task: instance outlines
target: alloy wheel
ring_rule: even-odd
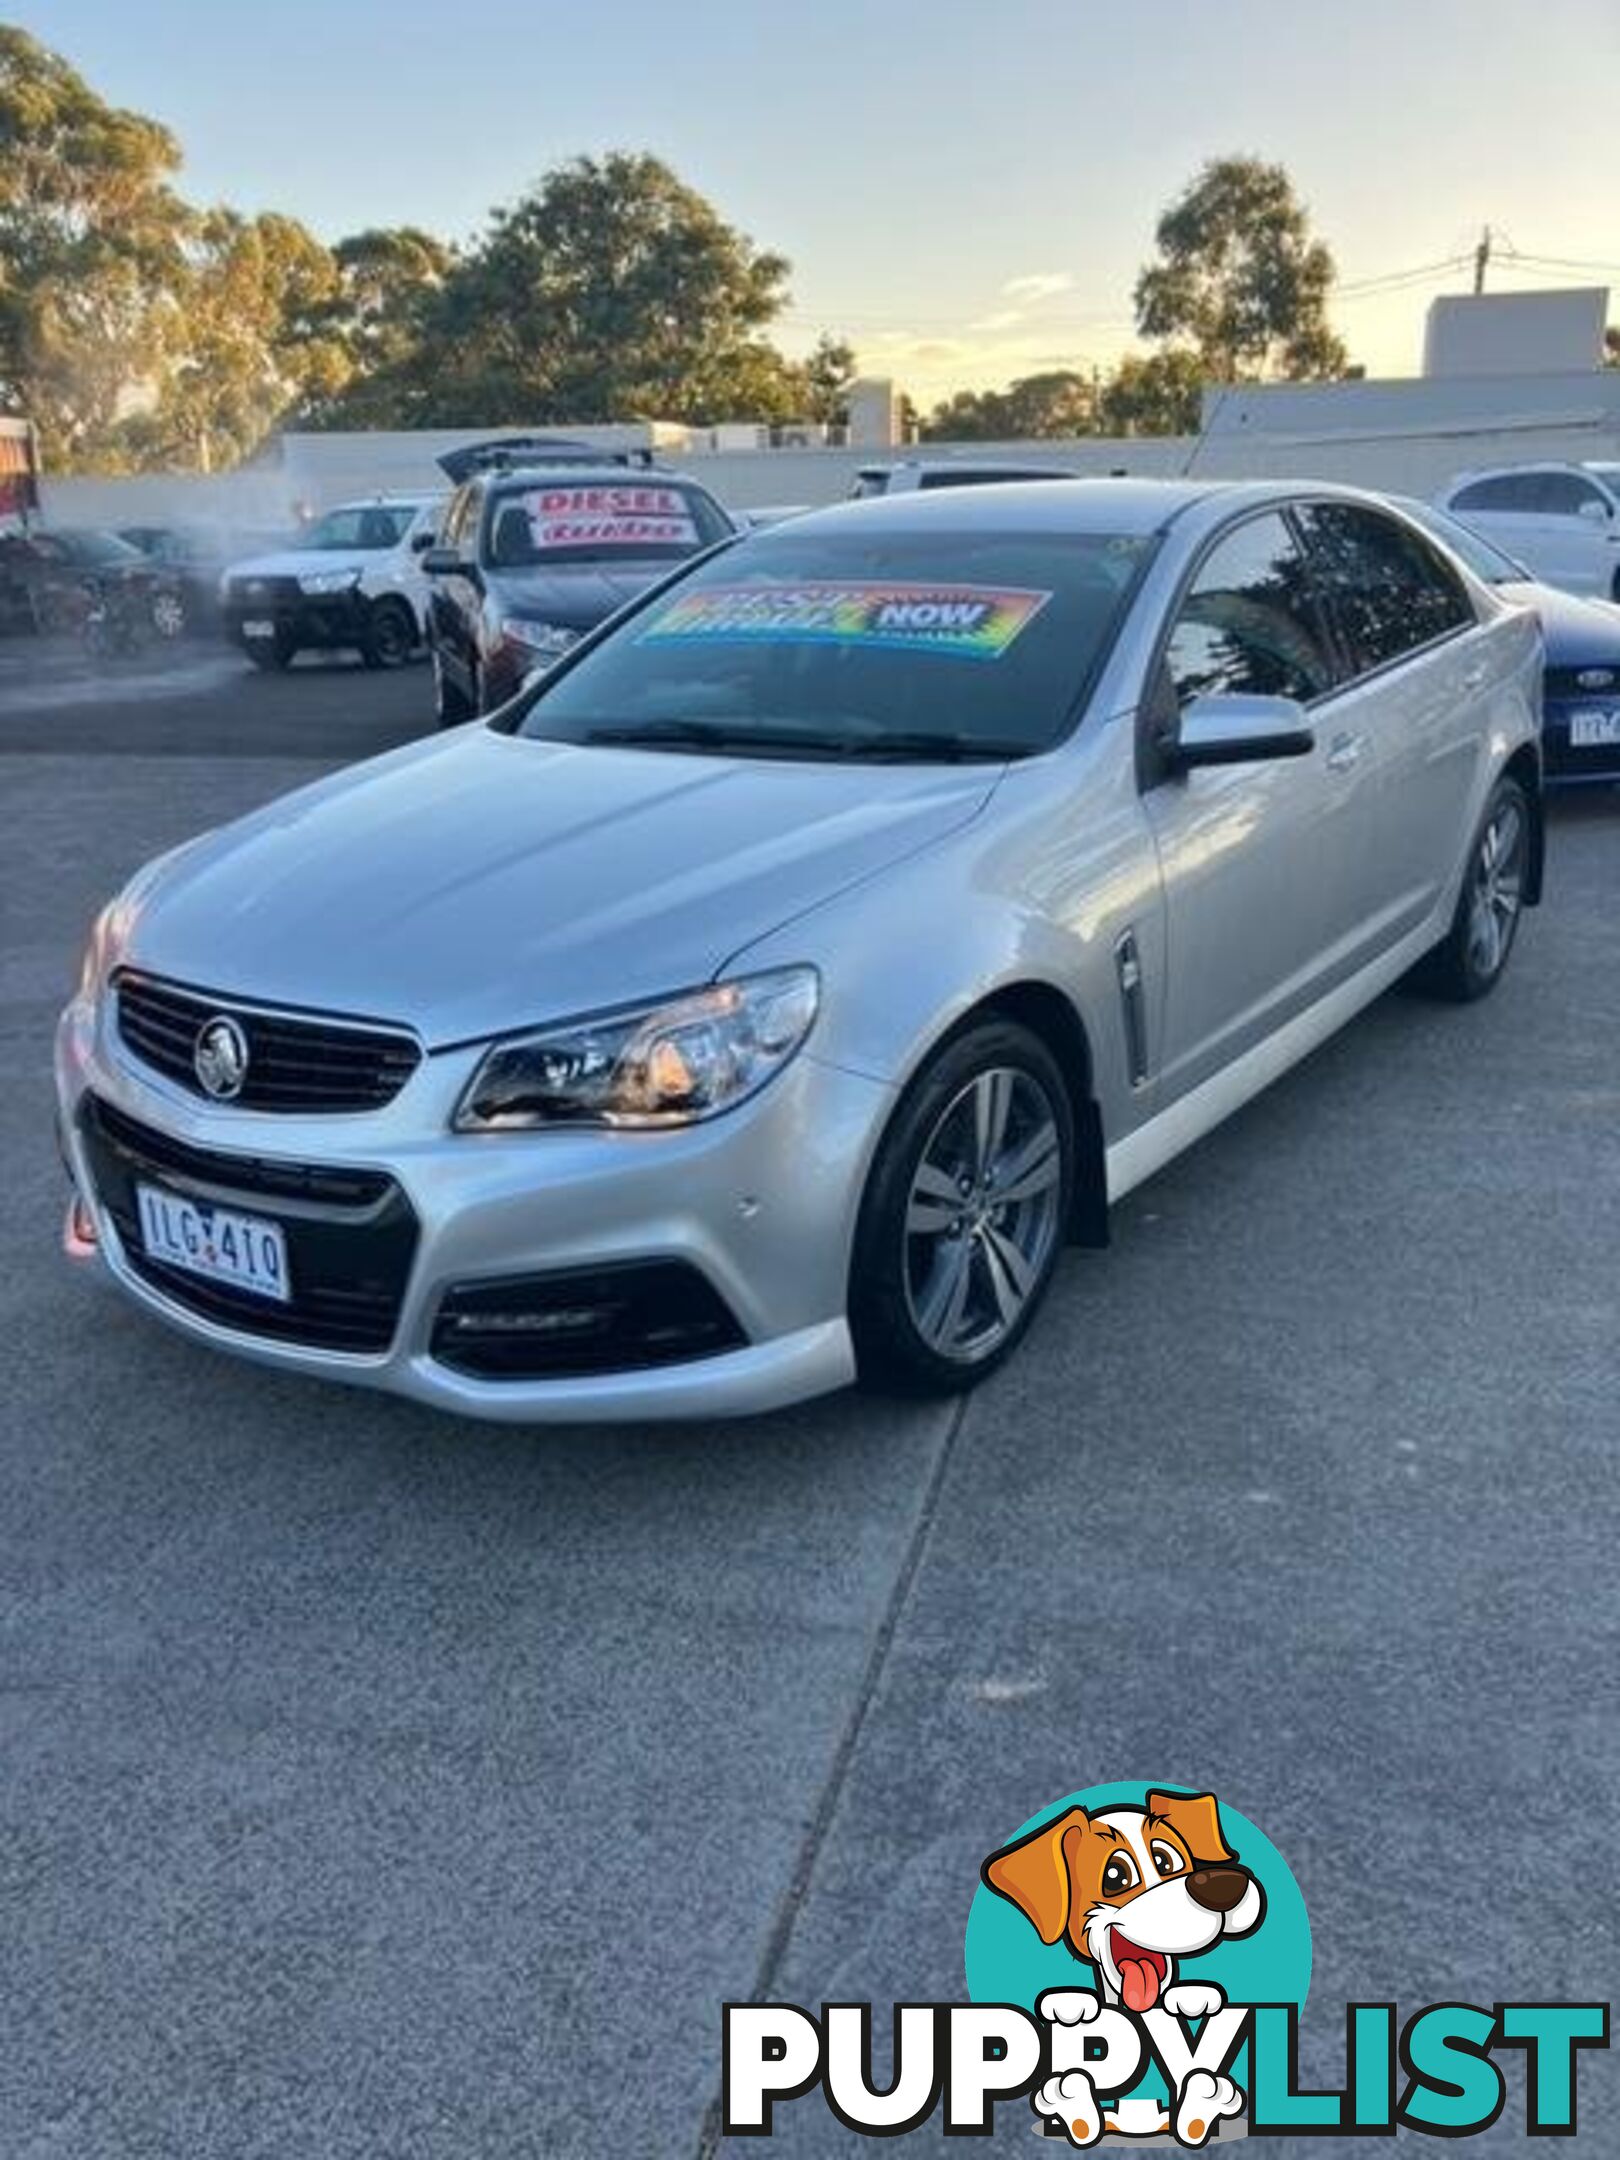
[[[1468,940],[1469,961],[1482,980],[1493,978],[1505,962],[1522,905],[1525,844],[1525,824],[1517,801],[1503,800],[1487,822],[1478,847],[1471,885]]]
[[[906,1211],[904,1281],[911,1318],[928,1347],[941,1357],[972,1364],[994,1353],[1016,1326],[1044,1277],[1059,1231],[1062,1160],[1058,1122],[1046,1091],[1030,1073],[1005,1066],[982,1070],[955,1095],[933,1128],[914,1173]]]

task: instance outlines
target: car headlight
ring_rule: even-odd
[[[501,625],[503,638],[544,662],[548,662],[558,657],[577,641],[580,632],[565,626],[523,618],[506,618]]]
[[[720,1114],[754,1095],[795,1055],[812,1027],[819,1001],[819,977],[811,966],[795,966],[725,982],[661,1003],[568,1021],[490,1048],[465,1091],[452,1122],[460,1132],[511,1130],[582,1124],[638,1129],[687,1125]]]
[[[351,568],[318,571],[299,574],[298,581],[300,591],[309,595],[331,594],[352,590],[360,583],[360,570]]]
[[[121,901],[116,899],[102,908],[92,925],[81,962],[78,990],[80,999],[92,1000],[96,997],[108,971],[109,951],[119,919]]]

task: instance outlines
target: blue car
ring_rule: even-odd
[[[1461,522],[1425,503],[1395,495],[1389,499],[1407,515],[1433,533],[1481,579],[1535,610],[1544,635],[1543,732],[1544,773],[1548,783],[1620,782],[1620,604],[1577,596],[1535,579],[1525,567]]]

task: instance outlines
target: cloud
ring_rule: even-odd
[[[1026,301],[1038,301],[1056,296],[1070,289],[1073,284],[1072,274],[1064,272],[1022,274],[1005,281],[1001,289],[1008,298]]]
[[[977,333],[995,332],[1011,328],[1024,321],[1023,309],[1014,308],[995,312],[972,320],[965,326],[969,331]]]

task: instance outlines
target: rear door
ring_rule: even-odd
[[[1347,680],[1319,710],[1331,760],[1338,745],[1359,744],[1371,781],[1358,843],[1348,866],[1353,941],[1344,956],[1352,966],[1397,942],[1431,913],[1463,852],[1478,766],[1484,754],[1488,642],[1464,582],[1428,538],[1395,517],[1360,503],[1327,501],[1301,506],[1296,514],[1347,670]]]
[[[1254,1045],[1323,992],[1347,919],[1346,867],[1358,834],[1366,772],[1354,764],[1335,770],[1321,740],[1310,756],[1150,775],[1143,802],[1157,848],[1166,897],[1167,962],[1162,1024],[1161,1103],[1183,1094]],[[1244,692],[1294,697],[1312,711],[1337,688],[1340,674],[1301,544],[1283,511],[1271,508],[1229,525],[1208,547],[1172,615],[1155,695],[1182,708],[1203,692]]]

